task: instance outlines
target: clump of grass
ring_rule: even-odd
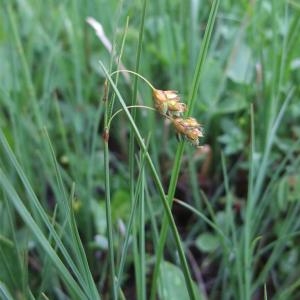
[[[58,6],[49,1],[3,1],[0,22],[0,59],[1,63],[0,114],[0,250],[0,299],[80,299],[117,298],[140,299],[234,299],[299,299],[299,248],[299,144],[299,50],[300,10],[294,1],[212,1],[212,8],[209,1],[140,1],[110,1],[106,6],[100,1],[61,1]],[[132,69],[135,76],[119,77],[111,72]],[[101,44],[86,26],[85,19],[97,29]],[[104,102],[99,100],[99,87],[104,82],[109,82],[105,88]],[[155,84],[140,84],[140,74],[146,74]],[[151,112],[141,120],[144,109],[159,112],[159,119]],[[170,126],[179,137],[178,143],[169,132]],[[154,88],[161,87],[176,87],[184,96],[173,90]],[[204,138],[201,123],[195,120],[202,120],[206,130]],[[208,154],[197,148],[204,143]],[[107,68],[99,69],[99,57]],[[102,140],[98,128],[105,128]],[[180,222],[180,227],[176,228],[174,218]],[[175,199],[176,210],[171,210]]]
[[[142,155],[144,155],[147,162],[151,171],[155,183],[159,191],[160,195],[166,214],[168,222],[170,225],[172,233],[176,243],[177,250],[179,254],[187,286],[188,291],[191,298],[196,300],[194,292],[193,285],[189,269],[187,264],[179,235],[169,206],[165,194],[163,187],[153,163],[149,153],[143,139],[140,134],[138,129],[125,103],[125,102],[110,76],[101,62],[100,63],[103,70],[106,74],[109,81],[113,89],[116,94],[119,101],[122,106],[125,113],[133,129],[134,133],[139,145],[142,150]],[[108,200],[107,202],[107,206],[111,206]],[[107,169],[107,173],[109,173],[109,169]],[[107,164],[107,168],[110,166]]]

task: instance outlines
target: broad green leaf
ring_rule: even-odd
[[[93,201],[91,203],[91,209],[92,209],[91,213],[92,213],[94,217],[94,221],[97,233],[101,234],[105,234],[106,232],[107,227],[105,213],[105,205],[103,201],[99,202]]]
[[[252,55],[251,50],[246,44],[242,43],[243,44],[238,44],[234,50],[233,48],[233,54],[229,63],[229,65],[227,69],[227,76],[236,83],[249,84],[251,80],[253,69],[249,66],[253,66]]]
[[[243,96],[239,94],[232,94],[223,100],[219,102],[218,109],[218,113],[223,114],[235,113],[241,110],[243,110],[247,108],[248,106],[248,104],[244,96]]]
[[[206,252],[213,252],[218,248],[220,244],[219,239],[216,235],[209,233],[204,233],[200,235],[199,235],[197,239],[196,240],[196,245],[201,251]]]
[[[130,204],[131,206],[130,200],[130,196],[128,192],[123,190],[119,190],[113,195],[112,200],[112,213],[113,221],[115,221],[118,219],[126,219],[129,217],[130,211]]]
[[[166,261],[163,261],[161,264],[159,278],[159,299],[164,300],[170,300],[168,299],[177,300],[188,300],[190,299],[185,283],[184,277],[182,271],[178,267],[173,264]],[[193,286],[196,295],[196,299],[199,300],[203,299],[200,292],[195,284]]]

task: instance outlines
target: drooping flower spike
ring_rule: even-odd
[[[164,91],[163,90],[153,89],[152,96],[153,96],[154,104],[155,108],[157,109],[159,113],[170,116],[171,117],[180,117],[186,110],[186,104],[180,102],[180,96],[179,96],[177,91],[172,90],[168,90]]]
[[[191,117],[183,118],[183,114],[187,109],[187,105],[181,101],[180,97],[177,91],[173,90],[161,90],[157,89],[145,78],[141,75],[133,71],[127,70],[117,70],[110,75],[112,75],[120,72],[124,72],[133,74],[141,78],[149,85],[152,90],[152,97],[154,102],[154,106],[156,110],[170,120],[175,128],[175,129],[180,136],[182,136],[193,145],[197,147],[199,146],[199,140],[203,135],[203,130],[201,126],[196,119]],[[131,106],[134,107],[142,107],[140,106]]]
[[[199,138],[203,137],[203,131],[201,126],[197,121],[195,118],[190,117],[185,119],[181,118],[174,118],[172,121],[176,131],[182,136],[188,140],[192,145],[197,146],[199,145]]]

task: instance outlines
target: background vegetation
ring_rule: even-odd
[[[300,193],[300,89],[300,5],[294,0],[223,1],[137,0],[133,1],[79,0],[46,1],[28,0],[3,0],[0,7],[0,291],[0,299],[151,299],[296,299],[300,297],[299,265]],[[189,112],[204,126],[205,136],[199,149],[182,140],[178,142],[175,132],[161,115],[146,109],[127,110],[124,105],[138,104],[153,107],[149,85],[132,75],[107,76],[118,67],[137,71],[157,88],[178,90],[184,102],[189,104]],[[90,16],[100,22],[104,30],[101,41],[85,20]],[[107,144],[103,132],[113,112],[123,109],[112,121]],[[104,84],[108,77],[109,90],[106,96]],[[173,203],[172,214],[167,203]]]

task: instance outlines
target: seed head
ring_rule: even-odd
[[[183,114],[184,111],[186,111],[186,104],[173,100],[171,100],[167,102],[168,106],[168,114],[172,116],[179,117]]]
[[[166,114],[172,117],[177,117],[181,116],[186,109],[186,105],[184,103],[180,102],[180,98],[177,91],[171,90],[167,90],[165,91],[161,90],[153,89],[153,95],[154,105],[157,110],[162,114]]]
[[[191,117],[185,119],[181,118],[174,118],[173,120],[173,124],[177,132],[186,138],[192,145],[197,146],[199,145],[199,138],[203,137],[203,132],[201,126],[197,121],[197,120]]]
[[[171,100],[180,101],[180,98],[177,91],[172,90],[168,90],[164,91],[163,90],[153,89],[153,96],[155,101],[164,102]]]

